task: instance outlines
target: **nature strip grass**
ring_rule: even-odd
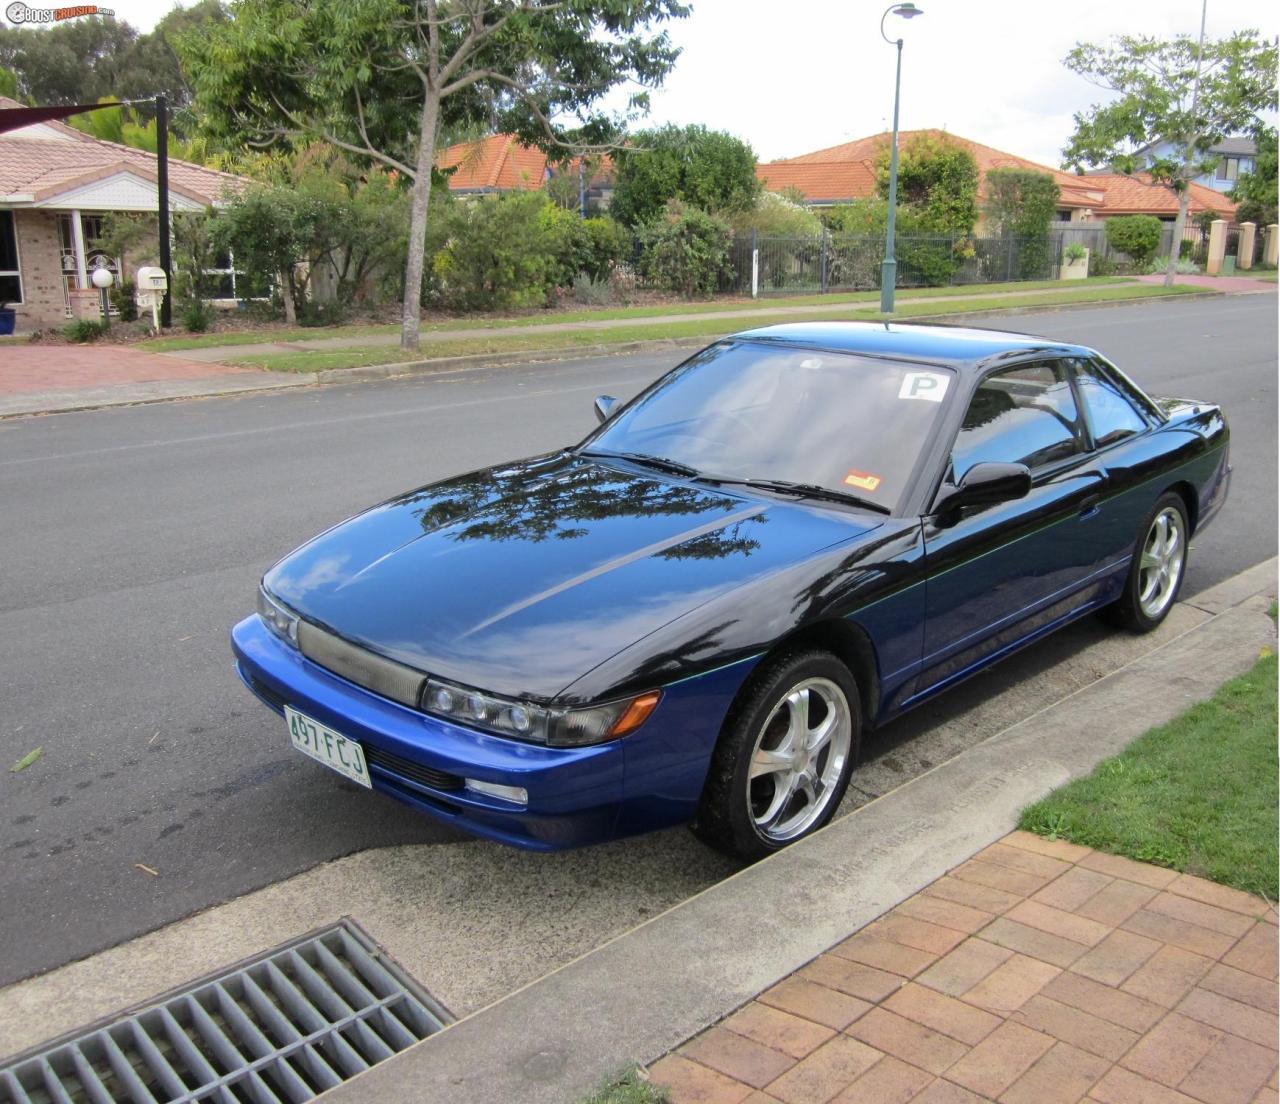
[[[701,337],[714,338],[740,329],[731,319],[677,319],[667,324],[616,328],[604,331],[582,330],[476,338],[457,338],[425,343],[420,351],[409,353],[389,346],[358,346],[341,349],[270,353],[234,359],[228,363],[285,372],[308,372],[458,356],[571,349],[582,346],[622,344],[639,341]],[[1132,284],[1119,287],[1061,290],[1018,298],[1017,308],[1049,307],[1069,304],[1134,300],[1203,293],[1201,289],[1182,286],[1169,289],[1156,285]],[[955,301],[948,299],[933,303],[905,304],[893,315],[894,319],[923,318],[1001,309],[1011,305],[1006,297],[992,296]],[[830,311],[807,316],[801,321],[878,320],[884,317],[875,308],[834,308]],[[781,314],[751,317],[748,328],[798,321],[793,315]]]
[[[782,294],[756,299],[714,299],[701,302],[598,309],[549,311],[502,317],[462,318],[424,324],[419,331],[426,335],[438,331],[535,326],[657,317],[694,316],[711,312],[759,310],[771,305],[781,308],[796,306],[831,305],[878,302],[879,291],[845,293],[840,292],[794,296]],[[155,351],[171,351],[267,342],[304,341],[397,333],[398,325],[365,325],[318,328],[265,329],[256,331],[159,338],[147,342],[144,348]],[[1060,280],[1043,280],[900,290],[900,298],[968,297],[976,294],[1015,293],[1063,287]],[[1100,277],[1081,282],[1091,287],[1131,283],[1128,277]]]
[[[1138,738],[1118,756],[1101,762],[1091,775],[1071,783],[1024,810],[1019,826],[1029,831],[1203,877],[1275,901],[1278,893],[1277,860],[1277,657],[1268,649],[1248,673],[1225,684],[1214,697]]]

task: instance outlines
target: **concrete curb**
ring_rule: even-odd
[[[331,1102],[449,1100],[454,1104],[515,1100],[528,1104],[576,1101],[627,1062],[650,1063],[1007,833],[1023,807],[1118,752],[1134,738],[1213,694],[1222,683],[1248,669],[1263,646],[1275,644],[1275,627],[1266,613],[1277,585],[1275,557],[1197,596],[1200,608],[1222,610],[1170,642],[829,826],[817,835],[754,865],[324,1095]]]
[[[700,348],[738,329],[729,325],[723,332],[683,338],[666,338],[435,358],[303,373],[271,372],[267,378],[222,377],[201,381],[180,380],[131,385],[121,388],[0,396],[0,420],[27,416],[76,412],[94,409],[283,390],[307,386],[363,382],[505,367],[514,365],[581,359],[611,355],[631,355],[659,352],[665,349]],[[1209,290],[1176,296],[1109,300],[1062,304],[1033,304],[901,319],[904,321],[959,323],[969,319],[1131,306],[1141,304],[1226,297],[1230,294],[1262,294],[1266,292],[1230,293]]]

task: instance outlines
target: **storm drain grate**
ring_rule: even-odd
[[[21,1057],[0,1070],[0,1101],[4,1104],[292,1104],[307,1101],[445,1027],[450,1015],[383,954],[362,930],[346,919],[104,1025]]]

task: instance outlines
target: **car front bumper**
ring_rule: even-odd
[[[583,748],[552,748],[495,736],[429,716],[367,691],[321,667],[276,637],[255,614],[238,623],[230,633],[238,674],[249,690],[278,714],[287,705],[363,746],[373,788],[470,833],[535,851],[565,849],[679,823],[692,817],[725,711],[752,664],[747,662],[667,687],[662,702],[642,728],[624,739]],[[464,788],[463,779],[520,787],[528,792],[528,805],[522,806]]]

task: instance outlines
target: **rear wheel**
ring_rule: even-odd
[[[1189,528],[1184,500],[1177,493],[1168,492],[1159,499],[1140,529],[1133,558],[1122,596],[1106,611],[1111,621],[1135,632],[1150,632],[1163,622],[1176,600],[1185,571],[1189,540]]]
[[[769,663],[753,679],[731,712],[715,750],[694,826],[695,832],[709,844],[747,860],[762,857],[814,832],[829,822],[846,790],[859,745],[861,717],[857,688],[847,667],[829,652],[816,649],[782,655]]]

